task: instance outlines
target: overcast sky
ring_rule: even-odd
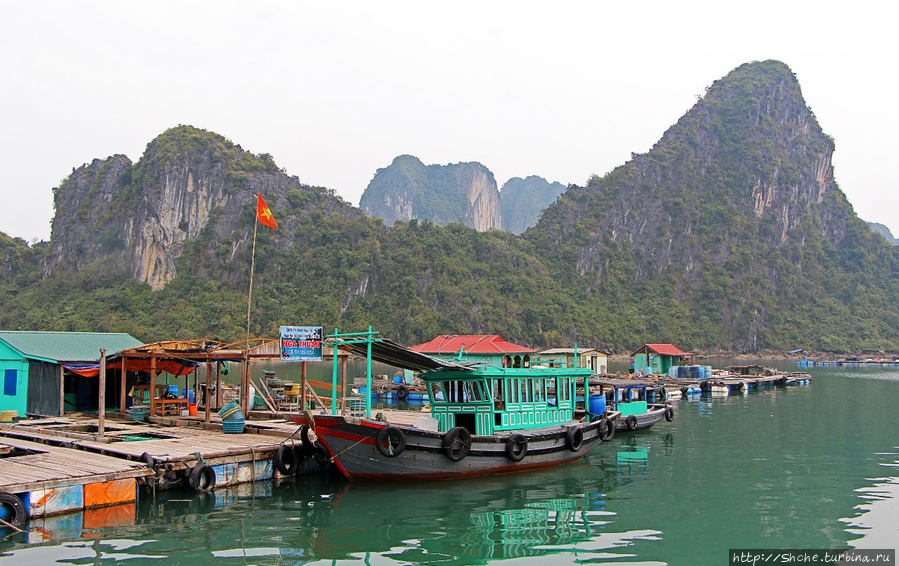
[[[632,152],[646,152],[692,105],[711,83],[747,61],[777,59],[791,67],[824,131],[836,139],[835,178],[862,219],[884,223],[899,235],[899,168],[894,160],[899,123],[896,106],[899,77],[899,2],[794,2],[786,0],[744,2],[466,1],[166,1],[0,0],[0,196],[3,204],[0,231],[29,240],[50,238],[52,190],[78,166],[119,153],[137,162],[150,141],[172,126],[186,124],[213,131],[255,153],[270,153],[280,167],[309,184],[329,187],[355,205],[378,168],[387,167],[398,154],[413,154],[429,165],[477,161],[491,170],[500,186],[511,177],[542,176],[548,180],[583,185],[592,174],[602,175],[626,161]]]

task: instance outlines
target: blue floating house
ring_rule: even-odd
[[[122,350],[142,345],[141,341],[124,333],[11,331],[0,331],[0,411],[15,411],[17,415],[36,414],[50,416],[62,416],[65,412],[97,410],[99,401],[99,379],[87,376],[84,367],[97,367],[101,349],[106,349],[107,357]],[[113,388],[120,386],[116,380],[108,380],[107,399],[119,399]]]

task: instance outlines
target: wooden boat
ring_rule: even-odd
[[[673,407],[667,403],[651,404],[647,402],[647,389],[654,386],[651,382],[641,380],[619,379],[603,379],[599,380],[591,380],[591,392],[597,392],[606,397],[606,407],[621,413],[616,429],[620,431],[630,431],[646,429],[664,419],[670,422],[674,415]]]
[[[372,358],[396,365],[405,362],[419,373],[426,386],[431,408],[430,417],[425,412],[414,426],[388,423],[377,419],[339,414],[304,414],[290,416],[294,421],[309,426],[325,448],[330,459],[346,478],[353,480],[449,479],[521,472],[551,467],[579,460],[597,444],[613,437],[619,413],[609,411],[593,423],[574,419],[576,383],[592,376],[592,371],[583,369],[517,368],[478,368],[433,358],[385,341],[370,343]],[[547,397],[547,391],[555,389],[555,397]]]

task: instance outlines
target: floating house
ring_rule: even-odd
[[[0,371],[4,377],[0,396],[0,411],[16,411],[16,415],[37,414],[51,416],[62,416],[65,412],[97,410],[98,406],[99,381],[95,377],[85,376],[85,367],[97,367],[101,350],[105,348],[107,355],[140,345],[141,341],[125,333],[55,332],[24,331],[0,331]],[[107,399],[115,399],[115,384],[110,381],[107,385]]]
[[[529,368],[537,350],[518,345],[508,342],[498,335],[441,335],[428,342],[411,347],[411,350],[449,361],[468,363],[481,363],[488,367]]]
[[[671,367],[676,366],[693,365],[694,353],[685,352],[671,344],[646,344],[632,353],[634,371],[650,374],[668,374]]]
[[[557,348],[544,350],[537,353],[535,363],[546,364],[552,367],[565,368],[581,368],[590,369],[596,374],[603,374],[607,373],[608,367],[608,353],[597,349]]]

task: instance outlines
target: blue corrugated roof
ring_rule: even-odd
[[[129,348],[144,345],[141,341],[125,333],[58,332],[22,331],[0,331],[0,339],[27,357],[60,362],[85,362],[99,360],[101,349],[106,349],[107,356]]]

